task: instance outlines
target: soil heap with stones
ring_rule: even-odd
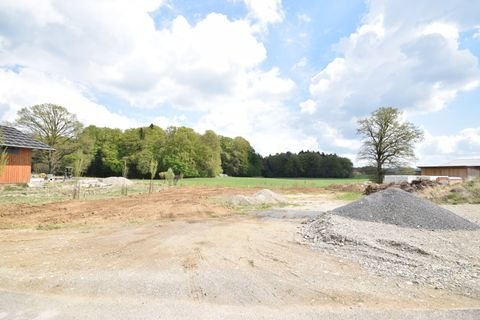
[[[368,196],[342,207],[333,210],[333,214],[354,219],[395,225],[400,227],[417,228],[433,230],[443,229],[444,230],[474,230],[480,228],[479,226],[441,207],[402,190],[394,188],[390,188]]]

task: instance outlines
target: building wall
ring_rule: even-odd
[[[479,176],[480,176],[480,167],[433,167],[431,168],[421,168],[421,175],[440,176],[460,177],[466,180]]]
[[[479,178],[480,176],[480,167],[469,167],[468,170],[468,174],[469,178]]]
[[[9,153],[8,158],[8,163],[0,177],[0,184],[17,183],[28,183],[31,177],[32,149],[16,149],[15,153]]]

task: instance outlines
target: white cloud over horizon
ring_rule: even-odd
[[[472,17],[472,8],[468,6],[466,1],[446,1],[439,4],[427,1],[429,5],[422,4],[402,5],[394,1],[370,1],[369,11],[356,31],[333,45],[338,55],[312,78],[309,87],[310,97],[299,104],[300,111],[308,115],[312,121],[320,120],[334,123],[349,137],[354,137],[355,119],[364,117],[377,108],[383,106],[394,106],[410,115],[435,112],[442,110],[462,92],[477,89],[480,85],[480,71],[478,57],[468,50],[461,48],[459,40],[461,31],[474,29],[476,21]],[[342,140],[332,140],[332,144],[342,148]],[[463,133],[459,133],[458,137],[450,137],[454,140],[461,139]],[[437,145],[441,145],[442,139],[435,139]],[[479,9],[480,5],[474,4]]]
[[[434,136],[426,130],[425,139],[418,147],[417,150],[419,157],[419,164],[433,164],[433,165],[446,163],[450,160],[476,158],[480,157],[480,127],[476,128],[467,128],[455,133],[451,135],[446,135]]]
[[[244,6],[244,15],[233,17],[219,11],[210,11],[193,19],[179,13],[157,25],[153,15],[169,10],[167,0],[62,2],[53,0],[29,1],[7,0],[0,4],[0,120],[12,121],[21,107],[48,102],[64,105],[86,124],[124,128],[148,124],[146,118],[160,125],[188,125],[199,131],[211,129],[222,135],[245,136],[261,154],[311,149],[350,155],[356,153],[358,138],[354,136],[356,120],[385,105],[398,107],[408,114],[440,112],[463,92],[477,90],[480,86],[479,57],[461,45],[462,34],[467,31],[478,32],[478,15],[467,1],[446,1],[438,5],[409,2],[408,6],[392,1],[369,1],[367,11],[354,31],[332,42],[334,56],[324,65],[316,64],[315,57],[303,56],[286,66],[271,62],[272,57],[283,53],[272,50],[269,36],[275,27],[286,23],[315,24],[315,16],[303,7],[298,14],[291,14],[282,0],[255,1],[251,0],[234,1]],[[430,136],[419,149],[419,153],[435,152],[441,154],[438,148],[445,140],[456,146],[444,148],[458,154],[475,152],[477,128],[465,128],[459,132],[441,137]],[[301,69],[304,81],[294,81],[292,74]],[[121,107],[110,105],[108,96],[123,102]],[[305,81],[310,83],[308,88],[301,87]]]

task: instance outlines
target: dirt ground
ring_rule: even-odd
[[[222,189],[202,187],[182,187],[165,189],[160,192],[118,198],[99,200],[89,200],[67,201],[38,205],[16,204],[2,204],[0,212],[0,229],[4,229],[43,226],[47,228],[51,228],[59,224],[63,226],[93,225],[117,222],[117,223],[128,222],[144,222],[178,218],[195,219],[201,219],[231,215],[233,211],[218,204],[216,199],[225,196],[242,193],[253,194],[255,189],[244,189],[226,188]]]
[[[215,199],[220,196],[252,193],[256,190],[205,188],[178,188],[155,194],[111,200],[64,202],[39,206],[11,205],[1,207],[0,256],[0,319],[259,319],[480,319],[480,301],[453,291],[409,283],[400,277],[377,277],[355,262],[315,250],[301,243],[299,236],[302,221],[292,213],[331,209],[346,202],[332,200],[331,195],[325,192],[291,193],[286,195],[295,205],[281,210],[289,215],[236,214],[234,210],[220,206]],[[51,225],[56,223],[64,224],[61,229],[37,230],[39,225]]]

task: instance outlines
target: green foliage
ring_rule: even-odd
[[[94,157],[94,148],[95,146],[94,141],[91,137],[87,135],[82,132],[77,139],[75,144],[77,149],[73,153],[66,155],[62,162],[64,167],[69,166],[73,167],[73,175],[77,177],[83,176],[86,172],[88,167],[92,161]]]
[[[370,161],[376,168],[375,181],[382,184],[385,173],[384,166],[400,166],[405,160],[414,159],[414,144],[423,139],[423,132],[411,123],[401,121],[402,115],[398,109],[390,107],[380,108],[373,112],[369,118],[363,119],[358,121],[357,133],[363,137],[362,146],[359,152],[359,158]]]
[[[2,147],[2,145],[4,141],[2,135],[3,134],[0,130],[0,175],[1,177],[8,163],[8,156],[7,147]]]
[[[197,133],[195,133],[193,129],[184,127],[171,127],[167,129],[166,136],[166,140],[163,159],[163,165],[174,170],[175,173],[182,174],[186,177],[196,177],[201,176],[197,167],[196,148],[199,142],[199,137]]]
[[[73,165],[73,176],[78,177],[82,176],[86,170],[85,159],[83,156],[81,156],[77,159],[76,159]]]
[[[8,157],[7,148],[0,148],[0,175],[1,177],[8,163]]]
[[[223,187],[259,188],[270,188],[274,189],[279,188],[322,188],[337,184],[345,184],[362,183],[366,181],[365,179],[353,179],[317,178],[277,178],[245,177],[219,177],[217,178],[191,178],[185,179],[180,183],[184,186],[200,186]]]
[[[8,156],[7,147],[1,147],[3,141],[2,132],[0,132],[0,175],[1,177],[8,163]]]
[[[175,179],[175,174],[172,169],[173,168],[168,168],[167,172],[165,174],[165,178],[169,186],[171,186],[173,185],[174,177]]]
[[[205,132],[205,134],[199,137],[199,141],[197,145],[195,156],[195,160],[197,168],[198,168],[199,176],[206,177],[215,177],[219,175],[222,171],[221,164],[221,147],[219,138],[213,131],[209,130]]]
[[[122,156],[128,159],[129,168],[133,177],[139,176],[146,177],[149,173],[150,159],[154,158],[157,162],[161,162],[162,149],[165,147],[165,131],[159,127],[152,124],[147,127],[137,128],[126,130],[122,136],[119,148]]]
[[[337,200],[350,201],[354,201],[358,200],[362,197],[362,193],[358,192],[340,192],[335,194],[335,196]]]
[[[349,177],[351,173],[351,162],[347,159],[331,155],[307,152],[296,155],[289,153],[271,156],[264,160],[252,147],[248,141],[241,137],[232,138],[219,136],[210,129],[203,134],[199,134],[189,127],[171,127],[165,130],[155,125],[125,130],[89,126],[80,131],[81,125],[64,107],[52,105],[40,105],[20,110],[18,122],[39,135],[42,130],[38,123],[43,124],[43,120],[47,121],[48,115],[59,118],[70,130],[58,133],[54,142],[49,135],[44,141],[60,150],[49,161],[50,169],[60,164],[73,167],[75,177],[84,175],[102,177],[127,175],[131,178],[148,178],[153,180],[159,170],[163,171],[158,177],[176,176],[181,177],[217,177],[222,171],[228,175],[242,177],[267,175],[273,177]],[[39,156],[36,168],[42,168],[43,163]],[[61,157],[56,156],[61,153]]]
[[[89,142],[91,145],[89,157],[92,159],[87,169],[87,175],[92,176],[104,177],[111,176],[120,176],[122,172],[122,167],[123,163],[120,151],[120,144],[123,133],[120,129],[100,128],[93,126],[88,126],[82,133],[82,139]]]
[[[157,172],[158,168],[158,161],[152,158],[150,161],[149,170],[150,175],[150,179],[153,180]]]
[[[349,159],[338,156],[334,154],[326,154],[318,152],[302,151],[298,154],[294,154],[290,152],[267,156],[263,162],[263,175],[266,177],[299,177],[322,178],[348,178],[352,176],[353,165]]]
[[[250,165],[249,160],[251,153],[255,153],[253,149],[248,141],[241,137],[237,137],[233,139],[228,137],[220,137],[221,149],[221,158],[222,168],[224,173],[230,176],[237,176],[241,177],[248,176],[249,174]],[[255,168],[252,168],[252,171],[255,171]]]
[[[23,108],[18,112],[17,125],[25,131],[31,134],[37,139],[47,144],[55,149],[55,151],[49,152],[42,151],[34,153],[33,157],[36,161],[43,162],[47,162],[49,173],[55,173],[59,166],[67,155],[74,153],[78,149],[77,140],[83,126],[77,119],[75,115],[71,113],[64,107],[47,103]]]
[[[122,177],[127,178],[128,176],[129,168],[127,162],[128,159],[125,156],[122,160]]]
[[[429,192],[429,198],[433,201],[437,203],[444,204],[444,203],[451,204],[480,204],[480,178],[475,178],[477,179],[470,180],[460,185],[456,184],[449,186],[439,187],[435,188]]]

